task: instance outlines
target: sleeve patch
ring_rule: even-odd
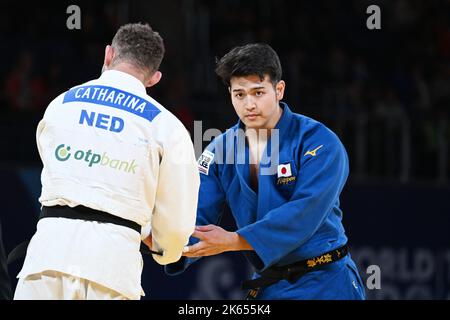
[[[214,154],[211,152],[207,150],[205,150],[199,158],[198,161],[198,166],[199,172],[203,174],[208,175],[209,171],[210,164],[211,164],[214,158]]]

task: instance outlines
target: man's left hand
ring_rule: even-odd
[[[228,251],[242,250],[239,248],[240,236],[235,232],[229,232],[218,226],[214,225],[208,225],[204,226],[197,226],[192,236],[199,239],[200,241],[193,245],[185,247],[183,254],[183,256],[190,257],[196,257],[216,255]]]

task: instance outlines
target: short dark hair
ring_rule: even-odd
[[[147,24],[137,23],[130,23],[120,27],[116,33],[112,41],[112,46],[115,51],[114,64],[125,61],[151,74],[158,70],[163,58],[165,50],[163,40],[158,32],[153,31],[151,27]]]
[[[217,75],[221,78],[225,85],[230,86],[230,78],[243,76],[258,75],[262,81],[267,74],[269,76],[271,81],[274,85],[281,80],[282,72],[281,64],[277,54],[269,45],[262,43],[258,43],[235,47],[222,57],[217,63],[215,71]]]

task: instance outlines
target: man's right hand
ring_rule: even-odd
[[[152,247],[152,234],[150,233],[148,237],[143,240],[144,244],[148,246],[147,247],[151,250],[153,250]]]

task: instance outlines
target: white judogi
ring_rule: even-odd
[[[45,206],[64,205],[72,206],[81,205],[112,214],[135,222],[147,229],[141,235],[129,228],[112,224],[61,218],[44,218],[38,223],[37,230],[30,243],[24,265],[18,277],[25,278],[29,275],[51,270],[90,280],[132,299],[139,299],[142,292],[140,281],[142,266],[142,258],[139,251],[140,241],[149,234],[151,225],[153,240],[153,249],[164,252],[163,256],[152,255],[159,264],[168,264],[178,260],[194,229],[199,183],[198,171],[192,143],[189,134],[179,120],[146,93],[145,88],[139,80],[126,73],[111,70],[103,73],[100,78],[73,88],[55,99],[48,107],[37,129],[37,144],[43,164],[41,204]]]

